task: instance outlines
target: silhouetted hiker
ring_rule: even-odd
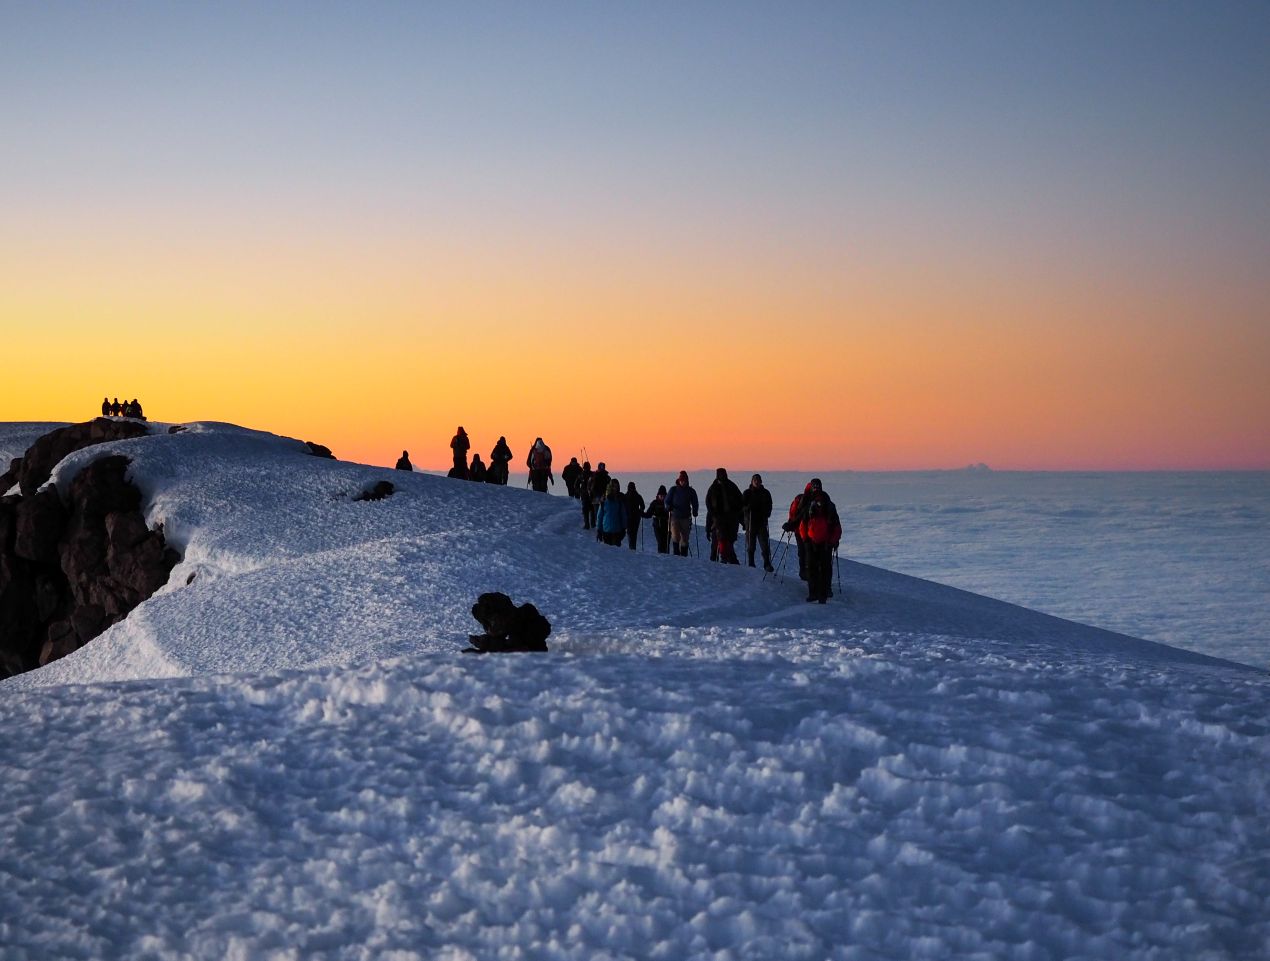
[[[799,509],[799,530],[805,546],[809,602],[825,603],[832,594],[832,554],[839,544],[842,532],[839,516],[835,505],[823,489],[819,478],[812,478]]]
[[[577,457],[572,457],[569,463],[562,470],[562,479],[565,483],[567,492],[570,497],[577,498],[579,495],[577,489],[577,480],[582,472],[582,467],[578,462]]]
[[[783,530],[792,534],[796,546],[800,580],[807,580],[806,565],[806,546],[800,531],[799,522],[801,507],[804,499],[811,491],[811,483],[808,482],[803,493],[796,495],[790,504],[787,521],[781,526]]]
[[[512,452],[507,444],[504,436],[500,436],[490,455],[490,462],[487,474],[487,481],[502,485],[507,485],[509,474],[509,464],[513,457]]]
[[[518,606],[506,595],[499,592],[481,593],[471,612],[485,630],[482,635],[469,635],[469,646],[464,652],[486,653],[497,652],[547,652],[546,639],[551,631],[551,624],[532,603],[526,603]]]
[[[485,482],[487,473],[486,465],[481,460],[479,453],[473,455],[471,463],[469,467],[469,479],[475,482]]]
[[[599,531],[603,542],[612,546],[620,546],[627,529],[626,500],[622,495],[619,482],[612,478],[607,486],[604,499],[599,508]]]
[[[667,495],[665,503],[669,514],[669,524],[674,553],[678,556],[688,556],[690,552],[690,541],[693,519],[698,515],[698,500],[696,492],[690,485],[686,471],[680,471],[675,483]]]
[[[652,525],[659,554],[669,554],[669,516],[666,506],[666,499],[667,491],[665,485],[660,485],[655,497],[649,504],[643,516],[652,519]]]
[[[756,473],[752,477],[750,485],[743,493],[743,509],[742,520],[746,533],[746,552],[748,566],[755,567],[755,546],[761,547],[764,569],[767,573],[772,571],[768,525],[773,506],[770,492],[763,486],[761,475]]]
[[[714,527],[714,536],[717,542],[719,558],[723,563],[738,564],[735,547],[743,510],[743,500],[741,492],[735,483],[728,478],[726,470],[720,466],[716,472],[716,478],[708,490],[706,498],[707,509],[713,517]]]
[[[112,416],[122,416],[123,410],[123,406],[116,396],[111,405],[111,410],[110,412]]]
[[[588,530],[595,526],[596,520],[596,512],[595,501],[591,493],[591,482],[594,477],[589,460],[582,464],[582,471],[577,479],[576,486],[577,494],[581,503],[581,508],[584,524],[584,529]]]
[[[124,405],[124,416],[131,418],[145,420],[141,405],[138,400],[134,398]]]
[[[593,510],[597,511],[602,508],[608,489],[610,477],[604,462],[599,462],[589,482],[589,489]],[[597,521],[596,526],[596,539],[602,539],[602,534]]]
[[[466,474],[467,468],[467,453],[470,448],[470,443],[463,426],[458,426],[456,434],[450,444],[452,450],[454,467],[463,469]]]
[[[645,503],[642,497],[638,492],[634,482],[629,482],[624,496],[627,520],[627,528],[626,533],[629,546],[631,550],[637,549],[637,542],[642,518],[645,507]]]
[[[103,397],[102,405],[101,406],[102,416],[111,416],[112,410],[112,405],[107,397]]]
[[[551,471],[552,453],[541,437],[537,437],[528,455],[526,462],[532,487],[536,492],[547,492],[548,480],[554,485],[554,476]]]
[[[405,471],[413,471],[413,467],[408,456],[408,451],[403,450],[401,457],[396,461],[395,469]]]
[[[468,471],[466,467],[463,467],[456,464],[448,471],[446,476],[449,478],[455,479],[468,480]]]

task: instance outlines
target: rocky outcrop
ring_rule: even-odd
[[[69,484],[64,501],[55,488],[39,489],[62,456],[94,443],[145,434],[144,426],[130,422],[100,420],[55,431],[37,441],[25,454],[15,474],[22,494],[0,498],[0,677],[34,668],[71,652],[119,621],[164,584],[180,556],[165,545],[162,529],[148,530],[141,512],[141,493],[125,479],[128,459],[120,454],[103,458],[85,467]]]
[[[101,417],[89,422],[71,425],[57,429],[39,438],[20,459],[14,461],[15,479],[23,496],[31,495],[48,481],[54,467],[69,454],[75,451],[102,443],[140,437],[149,434],[146,425],[141,422]],[[0,493],[9,488],[2,487]]]
[[[387,481],[380,480],[353,498],[354,501],[376,501],[384,499],[394,493],[395,489],[393,484]]]
[[[472,609],[472,614],[486,631],[480,635],[469,635],[470,646],[464,652],[483,653],[506,652],[544,652],[548,650],[546,639],[551,631],[550,623],[531,602],[516,606],[509,596],[500,592],[488,592],[480,595]]]
[[[323,445],[310,441],[304,441],[311,455],[331,459],[335,459],[331,449]]]

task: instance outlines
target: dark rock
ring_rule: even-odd
[[[546,638],[552,632],[550,623],[531,602],[516,606],[509,596],[500,592],[481,593],[472,609],[472,614],[486,631],[483,635],[469,635],[470,651],[485,653],[492,652],[547,652]]]
[[[61,620],[49,625],[46,632],[46,639],[41,649],[37,666],[43,666],[72,652],[80,646],[77,642],[75,633],[71,623],[65,620]]]
[[[305,441],[306,445],[312,455],[325,458],[335,459],[333,454],[328,447],[309,441]]]
[[[11,459],[10,465],[6,471],[0,475],[0,495],[5,495],[18,481],[19,474],[22,463],[22,457]]]
[[[65,512],[57,491],[51,487],[23,499],[17,506],[15,514],[14,552],[17,557],[42,563],[56,563],[58,556],[58,545],[65,523]]]
[[[105,418],[98,418],[92,421],[60,428],[42,436],[24,453],[18,472],[18,483],[23,495],[31,495],[48,480],[54,467],[70,453],[96,444],[145,436],[148,432],[146,425],[133,421]]]
[[[168,434],[177,434],[183,432],[185,432],[189,429],[185,426],[181,425],[174,425],[169,427]]]
[[[394,485],[389,482],[381,480],[376,483],[371,487],[363,491],[353,499],[356,501],[374,501],[381,500],[393,494],[395,490]]]
[[[146,432],[140,424],[116,421],[98,421],[52,432],[30,447],[19,472],[23,495],[0,497],[0,677],[31,669],[68,654],[119,621],[166,582],[180,555],[165,544],[162,529],[148,530],[141,512],[141,493],[127,481],[128,458],[117,455],[102,458],[85,466],[68,484],[64,503],[55,488],[38,489],[56,464],[49,451],[80,449],[84,438],[117,439],[121,422],[138,435]]]

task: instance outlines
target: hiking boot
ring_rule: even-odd
[[[765,563],[763,567],[764,571],[769,573],[774,572],[774,567],[769,563]]]

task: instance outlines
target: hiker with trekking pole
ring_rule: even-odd
[[[825,491],[819,478],[812,478],[800,505],[798,515],[798,531],[802,539],[806,555],[806,571],[808,586],[807,602],[825,603],[832,594],[832,582],[834,570],[832,560],[840,541],[842,532],[839,516],[836,507]]]
[[[690,538],[695,527],[693,521],[698,513],[699,506],[696,491],[690,486],[687,472],[681,470],[673,486],[667,494],[665,504],[669,517],[669,525],[673,551],[676,556],[690,556]]]

